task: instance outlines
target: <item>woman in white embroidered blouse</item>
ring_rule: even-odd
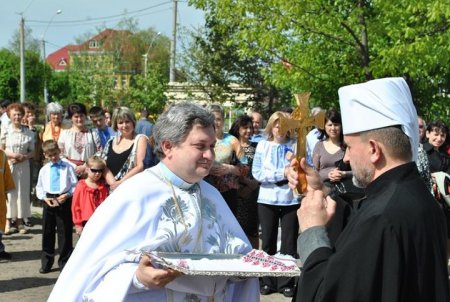
[[[18,103],[13,103],[8,106],[7,110],[11,123],[6,127],[2,128],[0,139],[0,147],[5,153],[7,157],[16,187],[15,189],[8,192],[7,215],[7,222],[5,234],[9,234],[18,231],[22,234],[28,233],[24,226],[24,219],[31,217],[30,190],[30,166],[29,159],[34,156],[35,146],[35,136],[33,132],[21,124],[25,112],[23,106]]]
[[[289,188],[285,173],[287,168],[294,153],[294,148],[295,142],[288,135],[284,136],[280,135],[279,130],[281,117],[289,117],[288,113],[277,111],[270,116],[265,131],[267,139],[263,139],[257,144],[252,167],[252,173],[255,179],[261,183],[258,198],[258,212],[261,229],[262,250],[271,255],[277,254],[277,238],[279,224],[281,227],[281,242],[280,253],[288,255],[295,256],[297,252],[298,221],[296,212],[299,207],[299,201],[293,195],[293,191]],[[275,292],[280,292],[287,297],[292,297],[295,283],[294,278],[284,278],[264,277],[259,280],[261,285],[260,294],[265,295]]]
[[[78,176],[84,176],[86,167],[85,163],[89,157],[93,156],[95,153],[100,151],[100,140],[96,132],[88,129],[85,122],[86,122],[87,110],[84,104],[78,103],[73,103],[68,106],[68,116],[72,122],[72,128],[62,130],[58,140],[58,145],[61,151],[61,155],[69,160],[73,165]]]

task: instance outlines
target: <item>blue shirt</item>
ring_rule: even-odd
[[[36,195],[38,199],[43,200],[45,199],[47,193],[56,194],[60,194],[68,192],[73,193],[78,180],[76,176],[74,168],[69,163],[64,160],[60,160],[56,165],[51,162],[44,165],[39,172],[38,181],[36,187]],[[55,179],[55,177],[59,177],[59,179]],[[58,172],[55,172],[57,168]],[[60,184],[56,184],[57,181]]]
[[[100,139],[100,143],[102,148],[103,149],[108,141],[111,137],[115,136],[116,133],[115,132],[111,127],[106,127],[103,129],[95,128]]]
[[[153,124],[146,119],[141,119],[137,122],[136,127],[136,133],[145,135],[149,138],[152,134],[152,132]]]

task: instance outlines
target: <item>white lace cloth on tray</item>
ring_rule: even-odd
[[[164,267],[169,267],[180,271],[188,275],[218,275],[247,277],[276,276],[299,276],[300,270],[294,258],[288,255],[281,255],[273,256],[269,255],[263,251],[254,249],[245,255],[211,254],[212,255],[165,253],[149,253],[153,260],[158,264]]]

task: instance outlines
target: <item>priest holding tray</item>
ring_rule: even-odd
[[[174,105],[160,116],[153,129],[156,153],[161,160],[159,164],[138,174],[125,182],[106,199],[87,223],[72,255],[62,272],[50,296],[49,301],[213,301],[259,301],[259,286],[257,278],[236,278],[225,276],[189,276],[167,267],[162,269],[151,256],[153,252],[174,253],[245,255],[252,250],[250,243],[219,192],[202,179],[208,174],[214,161],[215,153],[214,115],[196,105],[187,103]]]

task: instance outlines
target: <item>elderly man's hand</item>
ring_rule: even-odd
[[[145,255],[141,258],[137,271],[136,269],[136,277],[138,281],[148,288],[162,288],[179,276],[183,274],[182,273],[172,269],[158,269],[153,266],[149,257]]]
[[[295,157],[291,162],[289,167],[287,167],[285,173],[289,184],[288,184],[291,189],[295,189],[297,186],[299,181],[298,172],[297,172],[300,166],[306,174],[306,178],[308,185],[308,190],[318,190],[322,189],[322,183],[320,180],[319,173],[312,167],[307,164],[305,158],[301,158],[300,163]]]
[[[324,193],[320,190],[308,191],[301,202],[301,206],[297,212],[300,228],[302,232],[309,228],[316,226],[323,226],[327,224],[335,214],[336,206],[336,202],[329,197],[325,197]]]

